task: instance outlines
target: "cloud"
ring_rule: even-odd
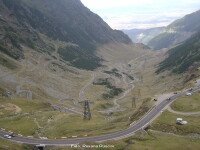
[[[129,7],[133,6],[133,7],[137,6],[152,5],[169,5],[174,6],[172,5],[177,5],[182,4],[180,5],[189,4],[199,4],[199,0],[166,0],[81,0],[83,4],[87,6],[89,8],[93,10],[97,10],[106,9],[122,7]]]
[[[177,19],[182,17],[187,14],[191,13],[199,9],[200,4],[200,0],[175,0],[177,1],[171,0],[81,0],[86,6],[94,12],[101,16],[112,28],[116,29],[120,29],[143,28],[147,28],[165,26]]]
[[[119,7],[134,6],[142,5],[147,4],[151,1],[147,0],[138,0],[140,1],[136,0],[80,0],[88,7],[94,9],[103,9],[114,8]],[[158,0],[153,0],[156,1],[160,1]]]
[[[180,9],[176,10],[174,10],[170,12],[168,12],[162,11],[158,13],[157,11],[136,12],[132,13],[126,13],[119,15],[112,14],[104,16],[103,18],[112,28],[117,29],[124,29],[143,28],[148,28],[157,27],[166,26],[175,20],[184,16],[185,15],[190,13],[193,12],[192,10],[184,11]]]

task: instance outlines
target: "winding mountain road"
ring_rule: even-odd
[[[83,100],[84,100],[84,92],[86,88],[90,85],[91,85],[95,78],[95,73],[93,73],[89,82],[87,82],[85,86],[80,90],[79,94],[79,98]]]
[[[59,103],[63,105],[65,105],[69,107],[68,109],[72,111],[72,112],[77,113],[81,115],[83,115],[83,110],[82,110],[79,108],[73,106],[65,102],[66,99],[63,99],[59,100]],[[69,109],[69,108],[70,108],[71,109]]]
[[[51,145],[62,145],[77,144],[85,141],[100,142],[110,140],[117,140],[132,136],[135,132],[146,127],[147,126],[161,113],[163,109],[179,97],[185,94],[186,94],[187,91],[172,96],[171,95],[170,100],[166,99],[156,106],[147,114],[141,119],[132,125],[128,128],[124,130],[114,133],[106,135],[89,137],[85,138],[79,138],[60,140],[53,140],[37,139],[25,137],[16,136],[11,139],[10,140],[15,142],[27,144],[36,145],[40,144]],[[2,137],[2,139],[5,134],[9,134],[7,132],[1,131],[0,132],[0,137]],[[193,91],[195,91],[200,89],[200,84],[199,86],[193,89]]]
[[[168,111],[175,114],[187,116],[196,115],[200,115],[200,111],[196,112],[182,112],[173,110],[169,105],[168,110]]]
[[[128,87],[123,93],[122,95],[112,100],[114,104],[114,107],[112,107],[106,110],[100,111],[98,111],[104,114],[108,114],[118,112],[125,111],[126,109],[127,108],[119,109],[121,106],[118,102],[120,100],[124,98],[135,88],[134,81],[128,82],[127,81],[127,76],[122,72],[125,72],[124,69],[126,66],[125,64],[121,64],[117,66],[113,66],[113,68],[115,68],[119,71],[118,73],[122,76],[122,80],[125,86]],[[119,67],[120,66],[122,67]]]

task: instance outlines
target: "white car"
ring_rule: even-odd
[[[191,92],[187,92],[186,95],[187,96],[191,96],[193,94]]]
[[[49,138],[45,137],[40,137],[40,139],[44,139],[45,140]]]
[[[13,138],[9,135],[4,135],[4,138],[10,139]]]
[[[182,125],[184,125],[188,123],[187,121],[179,121],[181,122],[177,122],[177,124]]]

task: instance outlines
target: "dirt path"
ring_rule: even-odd
[[[85,90],[88,86],[92,84],[95,78],[95,74],[94,72],[91,76],[91,78],[80,91],[79,94],[79,98],[83,100],[84,100],[84,94]]]
[[[148,53],[138,57],[129,61],[128,64],[130,64],[134,61],[139,59],[150,54],[150,52],[148,52]]]
[[[187,116],[194,115],[200,115],[200,111],[196,112],[181,112],[173,110],[170,106],[167,108],[168,111],[175,114]]]
[[[63,105],[65,105],[71,108],[69,109],[72,110],[82,114],[84,112],[82,110],[69,104],[64,101],[68,99],[61,99],[60,101],[59,99],[59,103]]]
[[[34,121],[38,128],[42,128],[39,124],[36,118],[34,118]]]

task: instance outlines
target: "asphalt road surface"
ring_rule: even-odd
[[[170,97],[170,100],[167,99],[163,101],[158,105],[153,108],[150,112],[141,119],[134,124],[132,125],[128,128],[124,130],[114,133],[108,135],[96,136],[84,138],[79,138],[60,140],[50,140],[38,139],[23,137],[16,136],[9,140],[13,141],[26,144],[37,145],[41,144],[50,145],[60,145],[77,144],[86,141],[98,142],[110,140],[116,140],[121,139],[132,136],[135,132],[139,130],[148,126],[152,120],[156,118],[162,111],[165,107],[182,95],[186,94],[187,91],[184,92],[171,96],[173,97]],[[9,134],[7,132],[1,131],[0,132],[0,137],[2,137],[2,139],[5,134]],[[200,89],[200,84],[199,86],[193,89],[192,91],[195,91]]]

